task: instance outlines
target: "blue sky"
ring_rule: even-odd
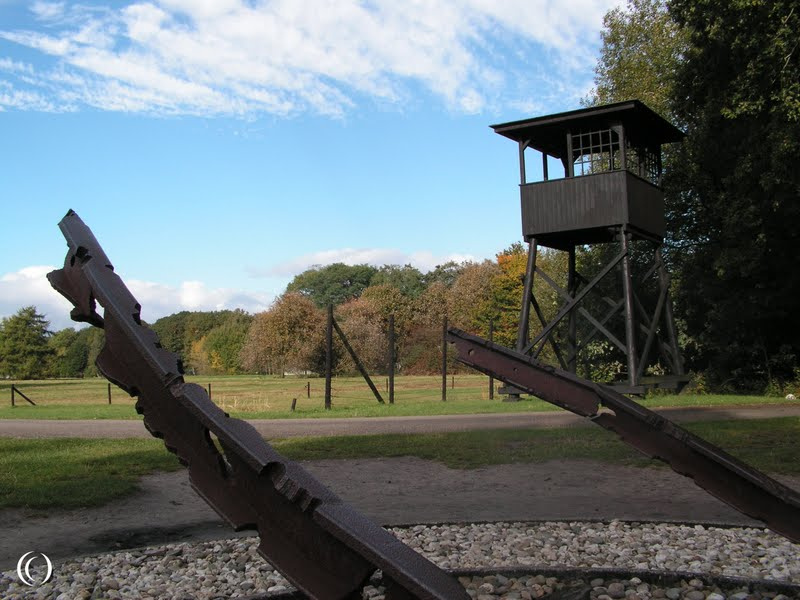
[[[61,264],[67,248],[56,224],[70,207],[86,221],[143,307],[143,318],[150,321],[175,311],[241,308],[253,313],[266,308],[294,276],[312,265],[333,263],[412,264],[425,271],[447,260],[482,260],[520,239],[516,146],[488,129],[491,124],[576,108],[591,87],[604,13],[620,3],[612,0],[421,0],[251,1],[227,0],[88,3],[0,1],[0,316],[8,316],[24,305],[35,304],[56,329],[69,326],[67,303],[50,290],[43,274]]]

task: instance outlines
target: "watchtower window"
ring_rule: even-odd
[[[660,186],[661,173],[660,154],[652,149],[644,146],[636,146],[629,143],[626,149],[626,157],[627,169],[640,177],[649,181],[655,185]]]
[[[574,176],[579,176],[610,171],[621,168],[619,134],[611,129],[591,131],[581,131],[571,135],[572,154],[574,158],[573,165]]]

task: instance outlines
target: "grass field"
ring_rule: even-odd
[[[146,439],[113,440],[95,439],[18,439],[0,438],[0,508],[25,507],[34,509],[69,508],[101,505],[132,492],[139,476],[158,470],[173,470],[179,468],[176,458],[165,450],[162,441]],[[278,451],[293,460],[334,459],[411,456],[438,461],[452,468],[461,469],[508,463],[532,463],[564,458],[587,459],[637,466],[658,466],[664,463],[648,460],[608,432],[598,429],[501,430],[432,434],[349,436],[322,438],[295,438],[270,442]],[[800,417],[776,419],[693,423],[686,428],[762,470],[789,475],[800,475]]]
[[[397,376],[395,386],[395,405],[389,405],[385,377],[373,379],[387,403],[379,404],[362,378],[334,378],[332,410],[324,411],[324,379],[263,376],[221,376],[187,377],[188,381],[211,388],[212,399],[233,416],[252,419],[261,418],[358,417],[488,413],[560,410],[538,399],[527,399],[514,403],[502,402],[502,396],[496,393],[493,401],[489,401],[488,378],[482,375],[461,375],[448,378],[447,401],[441,402],[441,376]],[[85,419],[140,419],[133,408],[135,400],[113,385],[111,392],[111,405],[108,404],[108,383],[102,378],[86,379],[24,381],[15,383],[17,387],[38,405],[33,407],[17,394],[16,407],[11,407],[11,381],[0,382],[0,418]],[[682,394],[678,395],[657,395],[640,401],[646,407],[774,405],[787,404],[782,397],[697,395]],[[293,398],[297,400],[295,412],[290,410]],[[307,387],[310,383],[310,398]]]

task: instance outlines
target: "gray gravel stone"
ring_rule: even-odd
[[[662,587],[635,577],[628,580],[595,577],[589,583],[592,600],[694,600],[789,600],[776,594],[760,594],[741,589],[727,591],[704,585],[701,575],[725,575],[800,583],[800,546],[762,529],[610,522],[606,523],[587,522],[501,523],[427,526],[423,525],[388,530],[442,568],[510,567],[518,570],[531,569],[531,575],[517,578],[498,575],[460,579],[471,597],[504,598],[508,600],[534,600],[555,592],[567,597],[569,583],[536,572],[536,567],[606,567],[618,569],[680,570],[698,574],[681,586]],[[0,596],[3,600],[77,598],[129,599],[138,598],[194,598],[201,600],[247,594],[261,594],[292,589],[289,583],[257,554],[257,538],[240,538],[212,542],[172,544],[63,561],[55,566],[52,581],[35,591],[21,587],[14,571],[0,573]],[[382,600],[385,590],[373,584],[365,600]]]
[[[625,586],[619,582],[615,582],[608,585],[607,590],[608,595],[612,598],[617,599],[625,597]]]

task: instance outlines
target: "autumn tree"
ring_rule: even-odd
[[[367,299],[362,298],[354,299],[338,307],[336,314],[336,319],[351,346],[362,364],[369,372],[376,373],[386,372],[388,361],[388,341],[382,316],[377,306]],[[336,367],[336,372],[344,374],[354,374],[358,372],[354,362],[344,347],[340,346],[337,352],[338,359]],[[337,344],[341,343],[337,336]]]
[[[507,347],[515,348],[516,344],[522,300],[524,281],[527,263],[526,252],[521,243],[516,243],[496,255],[498,270],[489,283],[490,300],[487,304],[484,313],[481,317],[482,321],[494,320],[494,338],[496,342]]]
[[[402,334],[408,327],[414,315],[414,308],[415,298],[404,294],[400,289],[389,284],[382,284],[378,285],[372,285],[364,290],[361,299],[369,303],[377,312],[383,327],[387,329],[390,315],[394,315],[395,329],[398,335]]]
[[[492,313],[492,280],[501,273],[499,266],[495,263],[487,260],[480,263],[470,263],[466,264],[448,291],[448,310],[451,326],[460,328],[470,333],[484,336],[488,336],[489,323]]]
[[[398,340],[398,361],[403,367],[403,374],[427,374],[441,369],[441,340],[443,319],[447,316],[448,286],[442,281],[436,281],[428,285],[425,291],[413,302],[413,315],[405,329],[403,337]]]
[[[278,372],[282,373],[286,370],[311,370],[320,373],[324,370],[324,339],[326,318],[324,312],[317,308],[311,299],[301,294],[288,292],[277,299],[268,311],[255,315],[249,329],[240,355],[243,369],[259,372]]]

